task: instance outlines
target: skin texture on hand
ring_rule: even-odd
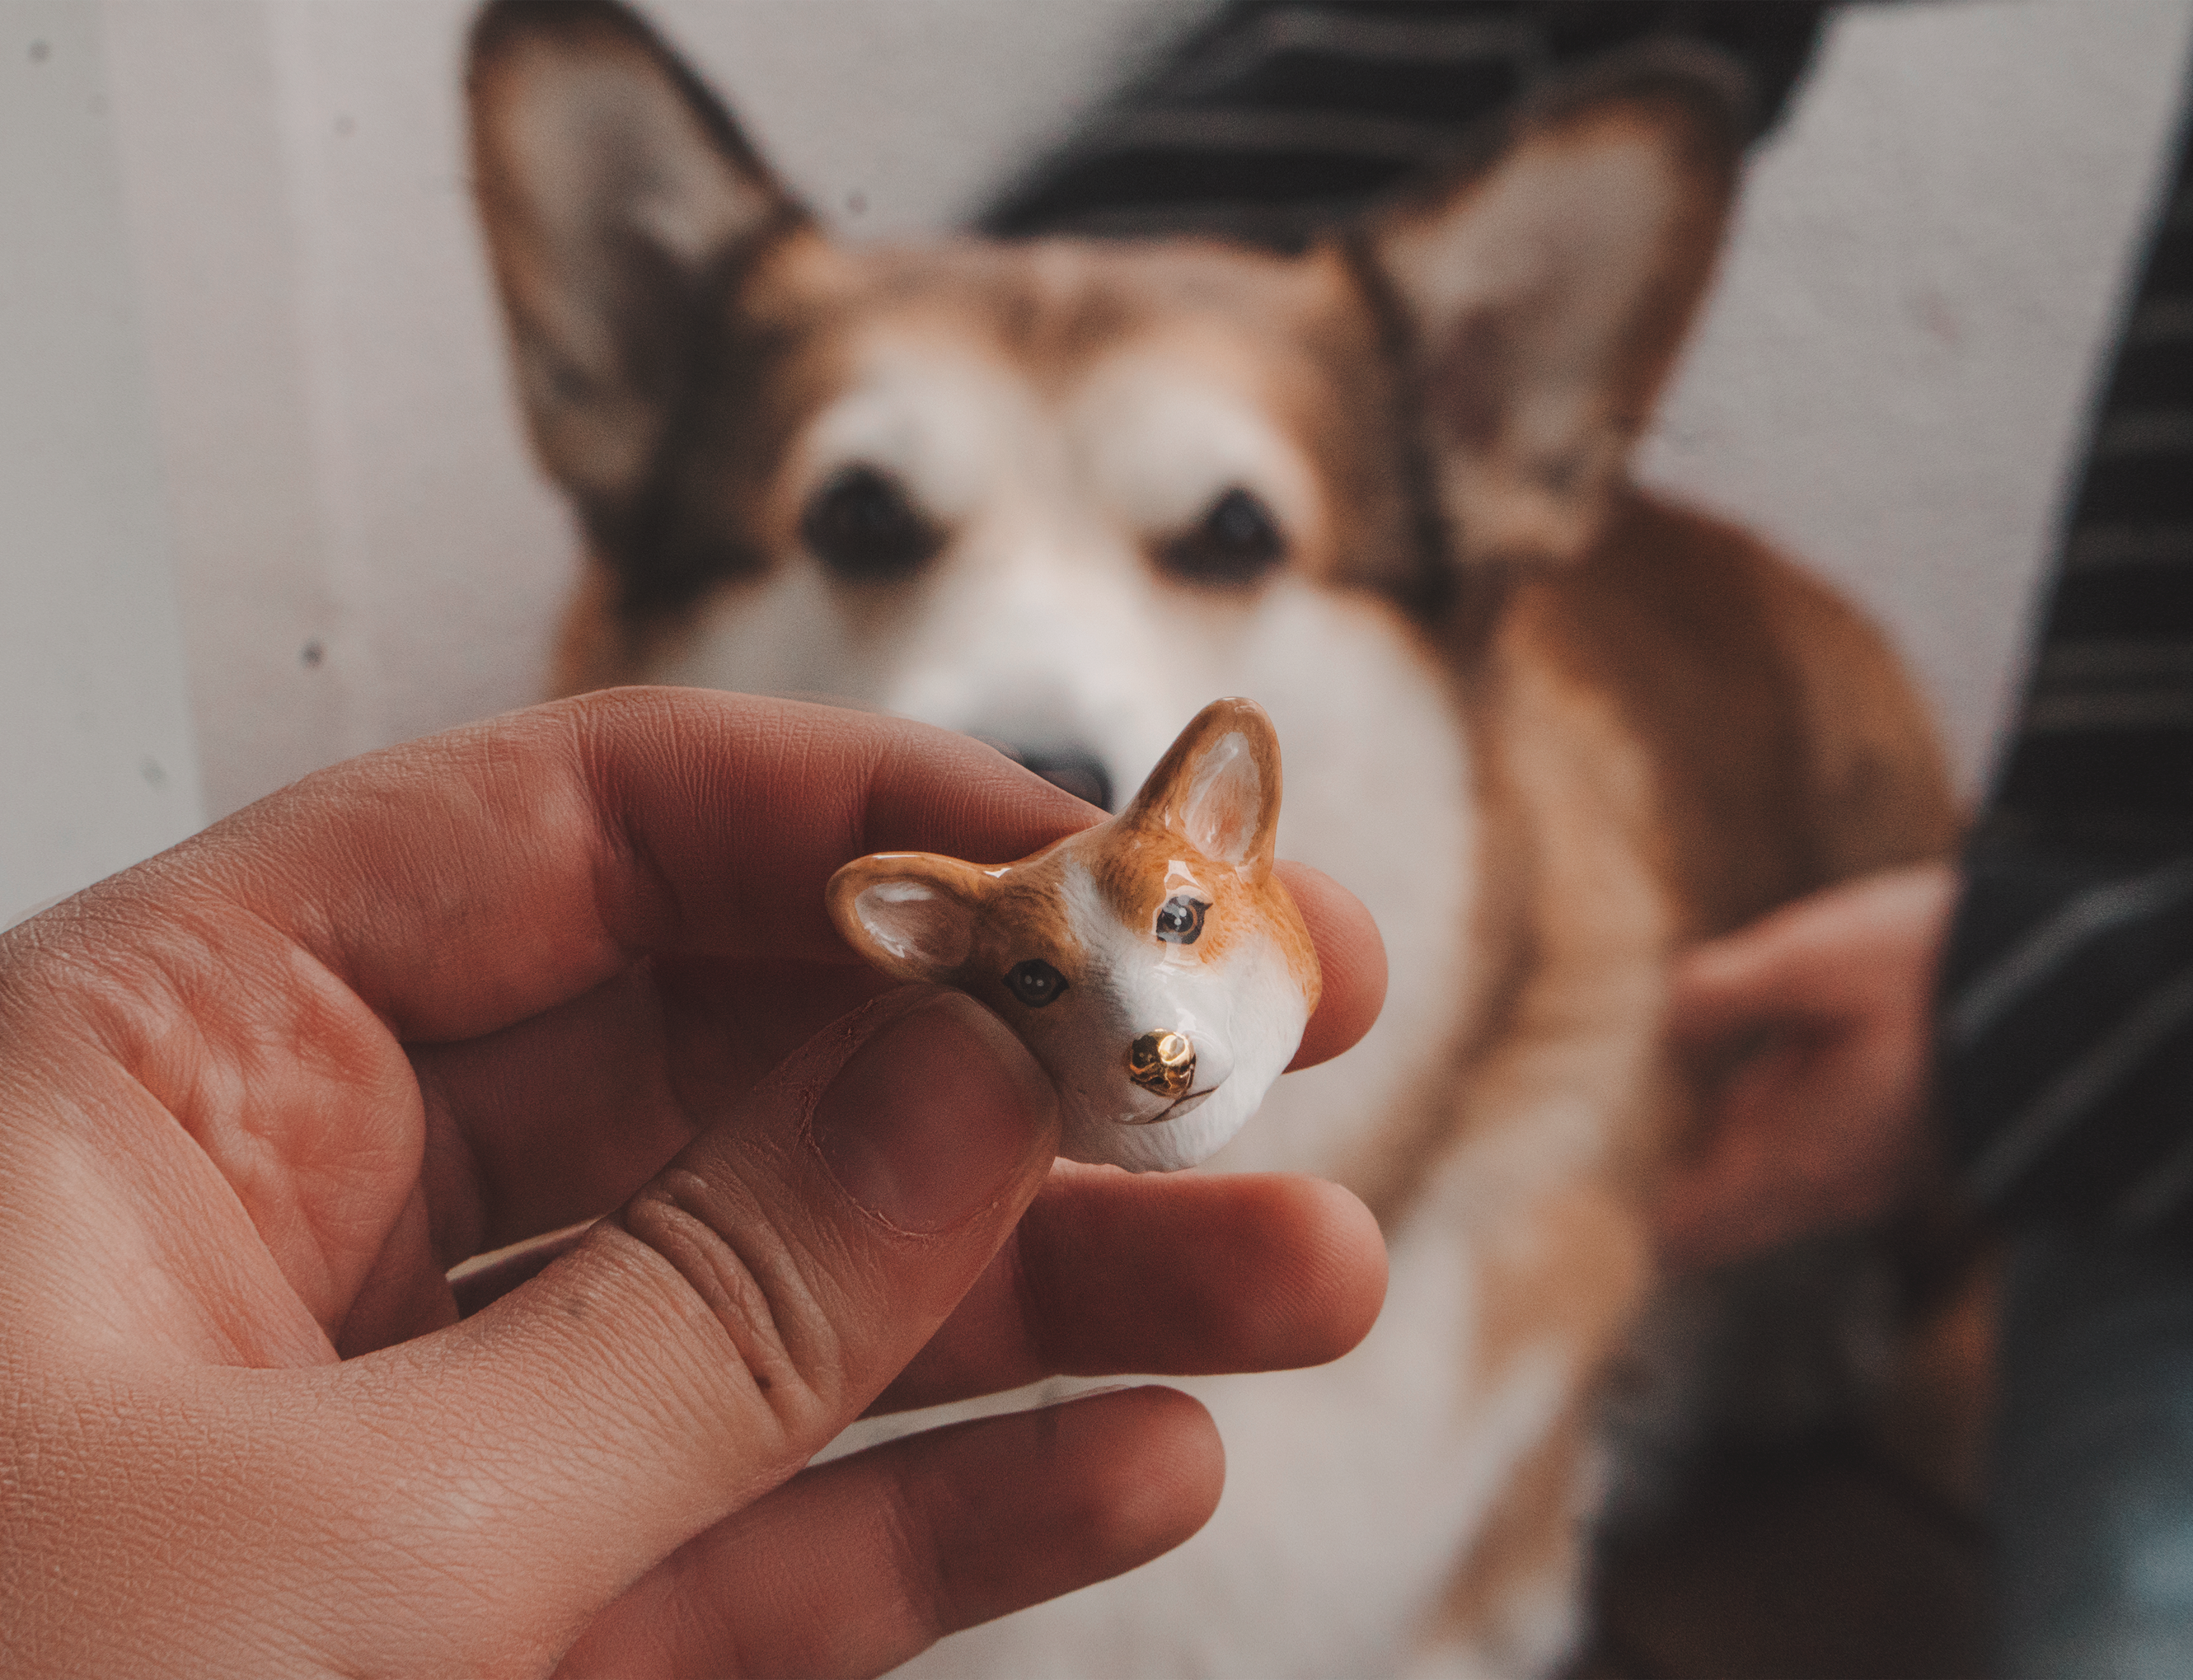
[[[1829,888],[1687,953],[1671,976],[1669,1026],[1676,1043],[1728,1069],[1713,1089],[1700,1152],[1670,1172],[1655,1209],[1663,1259],[1678,1270],[1727,1262],[1828,1227],[1856,1222],[1882,1212],[1910,1181],[1927,1150],[1932,991],[1956,879],[1945,865],[1928,865],[1888,871]]]
[[[1369,1214],[1335,1187],[1297,1178],[1153,1179],[1054,1166],[1056,1100],[1012,1034],[959,994],[883,988],[829,928],[822,884],[850,857],[902,848],[1004,861],[1085,824],[1093,813],[971,741],[888,720],[707,693],[631,689],[541,708],[336,766],[0,936],[0,1366],[9,1399],[0,1477],[0,1666],[11,1674],[816,1674],[875,1672],[949,1631],[1131,1567],[1193,1533],[1217,1500],[1222,1455],[1206,1414],[1182,1395],[1146,1387],[901,1441],[807,1471],[807,1460],[863,1410],[982,1394],[1051,1374],[1269,1369],[1334,1357],[1367,1330],[1383,1292],[1383,1254]],[[1337,1054],[1377,1014],[1383,957],[1360,906],[1312,871],[1287,874],[1326,963],[1326,997],[1299,1060]],[[584,1219],[599,1220],[570,1254],[461,1323],[444,1272],[464,1257]]]

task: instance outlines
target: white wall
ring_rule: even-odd
[[[560,507],[524,458],[464,181],[458,79],[464,0],[106,0],[118,146],[127,183],[209,804],[226,810],[329,758],[533,698],[574,546]],[[1846,14],[1785,132],[1757,162],[1721,290],[1643,460],[1649,478],[1732,511],[1807,555],[1886,617],[1939,701],[1967,786],[1981,774],[2110,315],[2165,140],[2193,21],[2186,0],[1966,0]],[[712,77],[793,181],[842,228],[892,234],[948,225],[1085,108],[1113,76],[1196,18],[1202,0],[658,0],[653,13]]]
[[[0,506],[7,516],[0,543],[0,927],[41,900],[72,890],[174,842],[200,821],[198,788],[162,510],[160,478],[96,14],[86,7],[0,2]]]
[[[111,0],[104,6],[157,387],[209,803],[226,811],[331,759],[538,698],[555,606],[570,580],[573,546],[561,505],[533,473],[509,399],[501,334],[466,186],[459,77],[470,0]],[[1067,127],[1121,63],[1195,14],[1166,0],[1079,0],[1072,7],[993,0],[675,0],[650,9],[730,96],[793,182],[830,217],[867,235],[948,226],[976,205],[999,164]]]
[[[2193,14],[2181,0],[2111,0],[2110,4],[1965,2],[1853,9],[1837,19],[1800,104],[1753,167],[1720,288],[1641,461],[1644,477],[1739,515],[1835,578],[1890,626],[1934,696],[1967,790],[1984,774],[1994,733],[2013,705],[2037,580],[2081,452],[2086,410],[2113,344],[2116,313],[2166,163],[2193,34]]]

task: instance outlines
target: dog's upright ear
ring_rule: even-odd
[[[1734,67],[1710,51],[1656,49],[1641,52],[1524,108],[1484,166],[1374,220],[1360,237],[1411,344],[1432,469],[1457,561],[1562,563],[1585,553],[1600,529],[1630,453],[1711,277],[1733,195],[1744,140],[1744,87]]]
[[[475,188],[512,338],[524,403],[543,465],[587,506],[613,508],[637,493],[693,371],[701,314],[728,272],[804,218],[709,92],[644,22],[614,0],[494,0],[472,29],[467,80]]]

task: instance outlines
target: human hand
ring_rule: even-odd
[[[1671,975],[1669,1030],[1677,1042],[1728,1071],[1712,1084],[1701,1153],[1675,1166],[1661,1191],[1655,1214],[1663,1258],[1678,1270],[1722,1263],[1835,1225],[1858,1221],[1882,1211],[1910,1179],[1924,1151],[1934,980],[1956,880],[1948,866],[1931,864],[1887,871],[1826,889],[1686,954]]]
[[[1148,1386],[912,1437],[807,1471],[811,1455],[862,1412],[975,1395],[1059,1374],[1263,1369],[1333,1357],[1366,1330],[1383,1293],[1383,1250],[1369,1214],[1336,1187],[1288,1177],[1142,1178],[1052,1163],[1054,1095],[1011,1032],[959,993],[882,991],[829,928],[822,887],[839,863],[882,848],[1009,860],[1087,822],[1090,810],[972,743],[914,725],[712,693],[627,690],[541,708],[335,767],[0,936],[0,1327],[8,1406],[0,1448],[0,1666],[11,1673],[615,1673],[874,1672],[950,1631],[1133,1566],[1193,1533],[1216,1501],[1222,1457],[1207,1415],[1185,1396]],[[1344,1049],[1377,1013],[1383,958],[1360,906],[1311,871],[1293,873],[1326,979],[1300,1062]],[[476,1252],[605,1214],[570,1254],[461,1323],[445,1270]]]

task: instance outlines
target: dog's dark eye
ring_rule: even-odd
[[[1027,959],[1015,965],[1005,977],[1007,988],[1017,1001],[1032,1009],[1040,1009],[1055,1001],[1067,988],[1067,981],[1053,966],[1040,959]]]
[[[1156,936],[1162,941],[1182,945],[1194,944],[1203,930],[1205,912],[1208,906],[1203,902],[1183,896],[1174,896],[1167,900],[1158,912],[1155,923]]]
[[[1215,501],[1197,526],[1165,543],[1160,557],[1167,569],[1183,579],[1202,583],[1235,584],[1251,582],[1285,558],[1285,545],[1276,520],[1266,504],[1250,491],[1237,486],[1228,489]]]
[[[851,580],[880,581],[902,578],[916,569],[941,547],[941,537],[913,506],[896,481],[873,467],[858,465],[835,474],[814,497],[803,516],[800,534],[804,544],[833,573]]]

